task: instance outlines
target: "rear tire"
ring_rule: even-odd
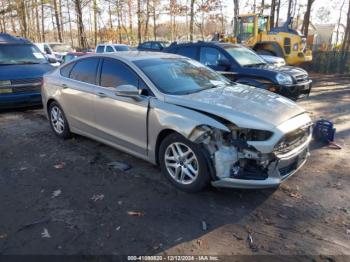
[[[64,139],[70,138],[71,136],[70,128],[69,127],[68,122],[63,111],[57,102],[52,102],[49,106],[48,113],[51,127],[56,136],[57,136]]]
[[[179,189],[186,192],[197,192],[202,190],[210,183],[210,177],[208,164],[204,155],[205,153],[203,147],[190,141],[179,134],[174,133],[167,136],[161,143],[159,151],[159,155],[160,165],[162,172],[173,185]]]

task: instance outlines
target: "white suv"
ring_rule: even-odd
[[[98,53],[107,53],[114,52],[127,51],[131,51],[132,49],[128,45],[122,44],[100,44],[96,46],[96,48],[95,52]]]

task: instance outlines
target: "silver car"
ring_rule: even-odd
[[[162,172],[179,189],[190,192],[201,190],[210,183],[218,187],[247,188],[258,188],[275,187],[293,174],[305,163],[309,153],[308,148],[311,137],[311,120],[305,110],[290,100],[273,93],[252,87],[233,83],[214,71],[193,60],[172,54],[139,52],[129,52],[85,56],[73,61],[46,75],[42,91],[43,104],[53,131],[58,137],[67,138],[73,133],[81,134],[124,151],[155,164],[160,165]]]

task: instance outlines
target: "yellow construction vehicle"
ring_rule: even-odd
[[[237,19],[235,28],[236,28],[234,35],[224,37],[223,41],[228,41],[234,43],[239,43],[248,46],[260,54],[265,55],[271,55],[285,58],[287,64],[292,65],[298,65],[303,63],[312,61],[312,54],[311,50],[308,50],[306,46],[306,38],[298,31],[291,28],[292,18],[288,18],[284,25],[280,27],[270,28],[270,16],[258,14],[249,14],[245,15],[240,15]]]

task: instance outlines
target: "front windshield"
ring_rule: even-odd
[[[0,64],[34,64],[47,63],[47,61],[45,57],[37,47],[33,45],[29,44],[1,44],[0,47]]]
[[[228,46],[224,48],[241,66],[251,66],[265,64],[267,63],[261,57],[251,50],[247,48],[239,46]]]
[[[116,45],[114,46],[116,51],[130,51],[130,48],[126,45]]]
[[[229,85],[230,81],[216,72],[193,60],[188,59],[170,58],[156,58],[152,59],[148,59],[135,61],[135,63],[147,76],[161,92],[168,94],[180,95],[192,93],[219,86]]]
[[[55,52],[67,52],[72,51],[72,47],[70,45],[66,44],[50,44],[51,49]]]

